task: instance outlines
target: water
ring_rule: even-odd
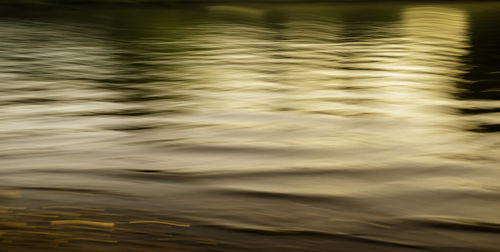
[[[499,249],[500,215],[499,158],[500,152],[500,3],[432,4],[419,3],[199,5],[180,7],[138,6],[36,6],[31,8],[6,6],[0,8],[0,244],[2,251],[37,250],[128,251],[191,250],[214,251],[489,251]]]

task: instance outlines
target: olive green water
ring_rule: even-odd
[[[500,247],[500,32],[500,3],[427,4],[421,3],[192,5],[184,7],[136,6],[2,6],[0,12],[0,251],[418,251],[497,251]]]

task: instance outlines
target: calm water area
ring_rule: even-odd
[[[0,251],[451,251],[500,251],[500,2],[421,3],[371,3],[201,4],[181,6],[113,5],[62,5],[0,6]]]

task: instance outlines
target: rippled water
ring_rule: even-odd
[[[32,8],[0,7],[0,246],[7,251],[34,250],[76,250],[156,251],[161,249],[227,251],[495,251],[500,246],[500,161],[500,3],[445,4],[312,4],[200,5],[184,7],[119,7],[49,6]]]

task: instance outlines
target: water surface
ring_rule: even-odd
[[[500,153],[500,3],[431,4],[389,3],[375,4],[311,4],[199,5],[184,7],[147,7],[49,6],[33,8],[0,7],[0,245],[5,251],[44,250],[156,251],[160,250],[253,251],[492,251],[499,247],[500,217],[499,157]]]

